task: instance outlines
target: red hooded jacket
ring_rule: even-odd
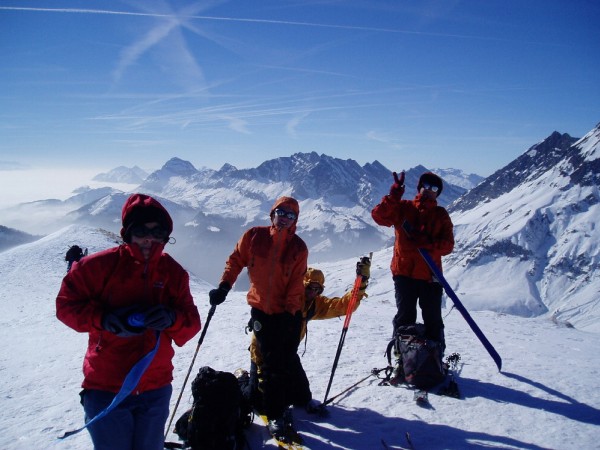
[[[174,354],[172,340],[180,347],[200,331],[200,317],[190,292],[188,274],[172,257],[163,252],[164,244],[154,243],[150,258],[146,261],[137,245],[126,244],[87,256],[73,266],[63,280],[56,302],[57,318],[76,331],[88,333],[88,346],[83,365],[84,379],[82,388],[118,392],[126,375],[135,363],[151,350],[156,345],[156,333],[153,329],[132,337],[120,337],[102,329],[101,323],[104,312],[125,306],[137,304],[163,304],[175,309],[176,319],[173,325],[162,332],[160,346],[152,362],[142,377],[134,393],[160,388],[171,382],[173,366],[171,361]],[[172,232],[172,221],[160,203],[150,197],[134,194],[126,203],[123,209],[124,224],[132,212],[139,213],[139,208],[156,208],[167,216],[166,224]]]
[[[414,200],[398,200],[389,195],[384,196],[381,202],[372,211],[372,217],[377,224],[395,228],[395,238],[394,251],[390,267],[393,276],[405,276],[417,279],[431,281],[432,279],[431,272],[418,251],[419,247],[427,250],[438,267],[442,270],[441,257],[452,252],[454,246],[453,225],[447,211],[434,200],[426,200],[418,193]],[[417,239],[411,239],[403,228],[404,221],[408,222]]]
[[[297,219],[289,228],[279,230],[273,226],[254,227],[246,231],[239,240],[233,252],[228,259],[221,280],[232,287],[243,268],[247,268],[251,284],[247,296],[248,304],[270,315],[287,311],[293,315],[302,309],[304,292],[303,278],[307,268],[308,250],[303,240],[295,234]],[[281,207],[294,212],[299,216],[299,206],[296,200],[290,197],[282,197],[276,201],[271,210],[271,217],[274,210]]]

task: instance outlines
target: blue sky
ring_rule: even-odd
[[[600,4],[595,1],[518,0],[424,1],[377,0],[319,1],[264,0],[256,1],[131,1],[3,0],[0,6],[0,170],[63,167],[103,171],[123,165],[155,170],[174,155],[190,161],[196,166],[218,168],[226,162],[241,168],[255,166],[266,159],[313,151],[364,163],[378,160],[393,171],[422,164],[428,167],[457,168],[487,176],[556,130],[580,137],[600,122]]]

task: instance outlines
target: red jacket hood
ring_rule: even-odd
[[[146,223],[152,221],[157,221],[169,231],[170,235],[173,230],[173,222],[171,217],[162,204],[152,197],[142,194],[132,194],[126,201],[122,209],[122,222],[121,235],[124,239],[127,229],[134,223]]]

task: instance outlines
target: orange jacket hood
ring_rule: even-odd
[[[271,209],[270,213],[271,221],[273,221],[273,216],[275,209],[281,208],[287,210],[294,212],[297,216],[294,222],[290,226],[287,230],[290,235],[295,234],[298,219],[300,210],[298,201],[292,197],[282,196],[276,200]]]

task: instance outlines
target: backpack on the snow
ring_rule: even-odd
[[[242,394],[237,379],[232,373],[215,370],[205,365],[199,371],[191,386],[192,390],[193,402],[192,408],[185,412],[176,422],[175,431],[186,447],[195,450],[242,450],[244,441],[243,432],[244,422]]]
[[[442,359],[444,353],[440,342],[425,338],[424,334],[425,328],[423,324],[402,326],[397,329],[394,337],[388,345],[386,352],[389,364],[391,365],[392,351],[395,358],[397,366],[395,370],[399,372],[395,376],[401,377],[400,382],[404,382],[417,388],[427,390],[443,382],[447,374],[447,369]]]

